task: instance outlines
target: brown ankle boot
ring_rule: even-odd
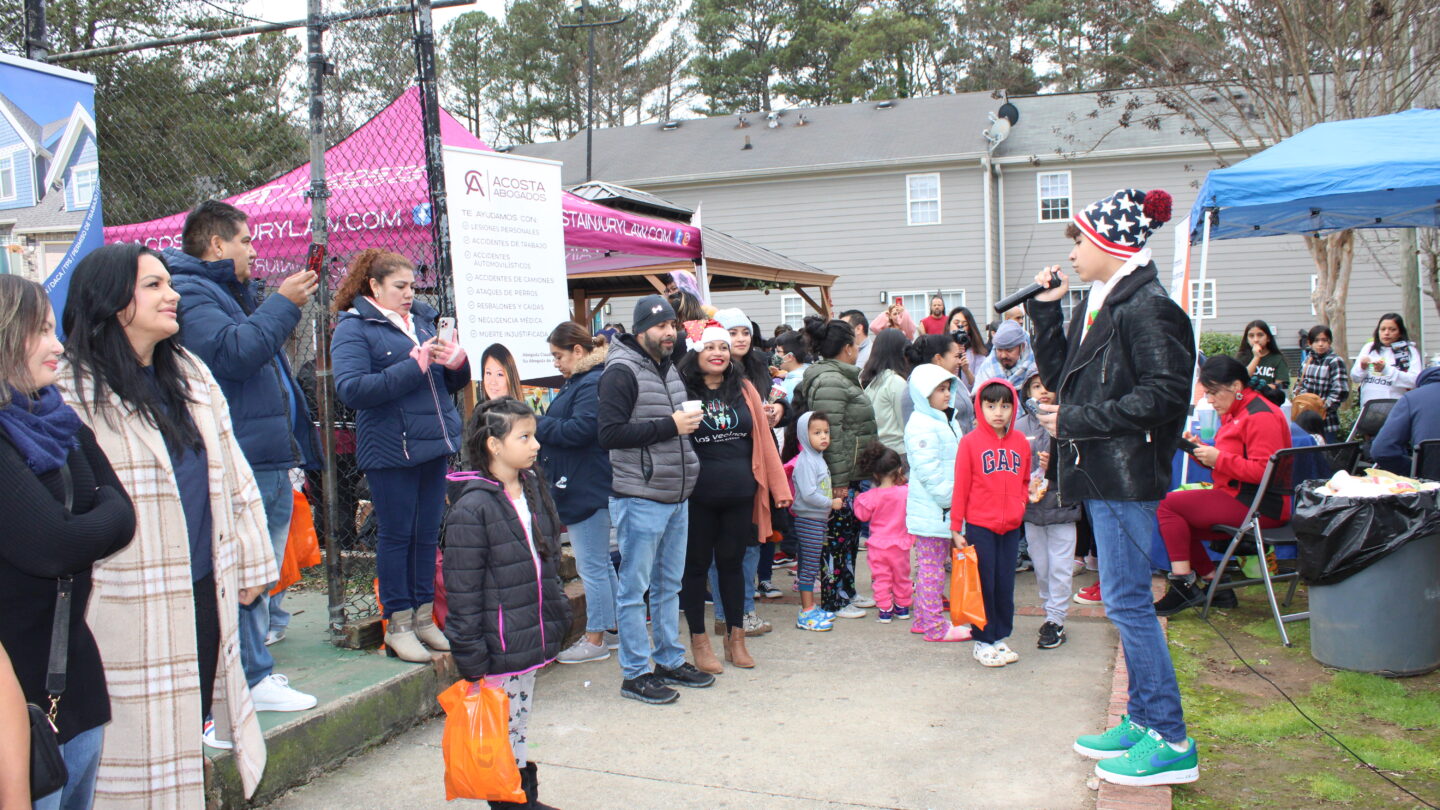
[[[740,668],[753,668],[755,664],[754,660],[749,653],[746,647],[746,638],[744,629],[739,627],[730,629],[724,640],[724,652],[726,661]]]
[[[695,667],[705,673],[718,674],[723,673],[723,666],[716,656],[707,634],[702,633],[698,634],[690,634],[692,653]]]

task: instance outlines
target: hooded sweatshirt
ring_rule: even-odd
[[[1006,533],[1022,526],[1028,501],[1028,485],[1031,469],[1031,447],[1024,434],[1014,429],[1015,417],[1020,407],[1014,387],[1004,380],[993,380],[977,387],[975,394],[976,428],[962,439],[956,459],[953,498],[950,518],[952,530],[964,533],[966,524],[973,524],[997,533]],[[985,420],[980,393],[989,384],[1003,385],[1009,392],[1013,406],[1009,427],[1002,437]]]
[[[822,454],[809,443],[808,428],[813,412],[805,412],[797,422],[797,435],[800,452],[792,462],[792,478],[794,497],[791,512],[798,517],[823,521],[828,519],[833,498],[829,467]]]
[[[931,406],[928,398],[937,387],[948,381],[955,387],[960,387],[959,379],[943,367],[933,364],[922,364],[912,371],[909,381],[909,390],[913,411],[907,422],[904,437],[909,473],[906,525],[911,534],[926,537],[948,537],[948,523],[944,514],[951,504],[955,459],[963,431],[953,408],[942,411]]]
[[[1372,454],[1380,467],[1409,476],[1412,450],[1426,440],[1440,439],[1440,367],[1425,368],[1418,376],[1416,388],[1400,397],[1372,444]],[[1422,477],[1432,479],[1440,477],[1440,454],[1431,449],[1426,453],[1424,466],[1419,472]]]

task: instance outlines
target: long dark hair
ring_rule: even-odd
[[[812,359],[807,342],[802,333],[792,329],[775,337],[773,343],[774,349],[782,353],[793,355],[796,361],[802,364],[811,363]]]
[[[1395,322],[1400,332],[1400,337],[1397,343],[1403,342],[1408,343],[1409,341],[1408,332],[1401,315],[1397,313],[1385,313],[1377,320],[1377,324],[1372,337],[1372,345],[1373,349],[1378,349],[1382,346],[1379,336],[1379,328],[1382,323],[1387,320],[1391,320]]]
[[[699,366],[698,351],[687,351],[677,363],[676,368],[691,395],[698,397],[710,396],[711,390],[705,383],[703,373]],[[748,378],[733,357],[727,367],[720,385],[716,392],[727,403],[735,403],[741,395],[741,380]],[[762,396],[768,393],[769,386],[768,381]]]
[[[866,388],[886,370],[892,371],[903,379],[908,378],[912,366],[905,356],[908,343],[903,333],[898,329],[885,329],[877,333],[871,348],[871,352],[860,378],[861,387]]]
[[[1263,331],[1267,340],[1267,351],[1272,354],[1279,354],[1280,351],[1276,343],[1275,337],[1269,325],[1264,320],[1254,320],[1247,324],[1242,332],[1240,345],[1236,356],[1239,361],[1246,364],[1253,358],[1253,350],[1248,339],[1250,331],[1257,328]]]
[[[970,350],[981,356],[988,356],[989,350],[985,334],[979,327],[972,312],[964,306],[957,306],[950,311],[946,318],[946,329],[956,313],[962,314],[965,321],[965,330],[970,340]]]
[[[804,318],[803,331],[811,351],[822,358],[833,359],[847,346],[855,344],[854,327],[847,321],[840,319],[827,319],[814,315]]]
[[[466,425],[465,447],[467,456],[480,473],[489,476],[492,458],[488,444],[489,437],[503,441],[510,433],[517,422],[527,417],[534,419],[535,413],[529,406],[514,397],[502,396],[477,404]],[[545,510],[550,516],[552,525],[560,526],[561,522],[555,509],[548,485],[544,484],[538,469],[520,470],[520,479],[527,501],[535,511]],[[544,532],[534,531],[538,548],[544,556],[553,560],[560,554],[559,537],[547,537]]]
[[[65,354],[73,366],[76,392],[92,412],[103,413],[111,427],[119,426],[114,411],[108,407],[107,391],[113,391],[123,403],[137,412],[145,423],[158,429],[168,443],[180,447],[199,447],[202,440],[187,408],[192,401],[182,369],[182,349],[177,335],[158,342],[153,354],[154,385],[149,380],[119,320],[119,314],[134,302],[139,260],[150,255],[168,269],[160,253],[135,243],[119,243],[100,247],[84,257],[74,269],[61,322],[67,337]],[[89,375],[93,385],[87,398],[81,377]]]

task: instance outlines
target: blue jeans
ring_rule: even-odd
[[[972,638],[978,642],[993,644],[1005,640],[1013,631],[1015,570],[1020,539],[1025,535],[1023,527],[1003,533],[998,533],[977,525],[966,523],[965,537],[976,549],[987,623],[984,628],[972,630]]]
[[[766,546],[747,544],[742,564],[744,582],[744,610],[747,615],[755,611],[755,600],[754,593],[757,582],[758,569],[762,548],[769,548]],[[720,594],[718,570],[712,561],[709,571],[709,583],[712,596]],[[715,597],[714,602],[715,622],[724,622],[726,618],[721,600]]]
[[[105,729],[103,725],[80,733],[59,747],[68,772],[68,780],[62,788],[34,802],[33,810],[90,810],[92,805],[96,778]]]
[[[617,572],[611,564],[609,547],[611,519],[608,509],[600,509],[582,521],[570,523],[567,527],[579,574],[582,580],[586,597],[586,631],[592,633],[616,629],[616,597],[619,587]]]
[[[447,459],[443,456],[413,467],[366,470],[377,523],[376,557],[379,594],[385,619],[397,612],[411,610],[434,600],[435,562],[439,531],[445,508]]]
[[[621,667],[624,679],[633,679],[651,671],[652,645],[654,664],[672,669],[684,664],[684,651],[679,642],[679,593],[688,544],[688,502],[665,504],[641,498],[611,497],[610,514],[616,528],[621,560],[617,601]],[[645,594],[648,589],[651,630],[647,639]]]
[[[249,684],[254,687],[274,671],[274,660],[264,643],[268,630],[281,629],[288,625],[290,616],[281,606],[283,592],[272,597],[268,593],[262,594],[248,605],[241,605],[239,611],[239,635],[242,664]],[[290,482],[288,470],[256,470],[254,476],[263,500],[267,526],[278,569],[284,558],[293,508],[293,488]]]
[[[1129,676],[1128,712],[1133,723],[1153,729],[1168,742],[1182,743],[1187,736],[1178,686],[1166,639],[1155,613],[1151,588],[1151,562],[1148,552],[1157,523],[1156,514],[1158,501],[1131,501],[1087,500],[1084,505],[1094,533],[1103,587],[1102,593],[1107,615],[1119,632]]]

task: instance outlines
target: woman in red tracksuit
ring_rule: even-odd
[[[1250,387],[1248,369],[1230,356],[1210,357],[1201,368],[1200,380],[1209,402],[1221,416],[1221,425],[1212,446],[1201,445],[1194,452],[1195,459],[1213,471],[1214,489],[1170,492],[1160,503],[1156,517],[1172,564],[1168,592],[1155,604],[1157,615],[1168,616],[1203,602],[1208,583],[1217,573],[1206,551],[1206,541],[1226,537],[1210,528],[1216,524],[1239,525],[1253,501],[1271,454],[1291,446],[1291,436],[1287,421],[1279,408]],[[1291,505],[1290,476],[1287,469],[1273,476],[1261,504],[1259,522],[1261,529],[1282,526],[1289,520]],[[1235,604],[1233,590],[1218,592],[1215,604],[1224,608]],[[1187,433],[1186,438],[1198,443],[1197,437]]]

